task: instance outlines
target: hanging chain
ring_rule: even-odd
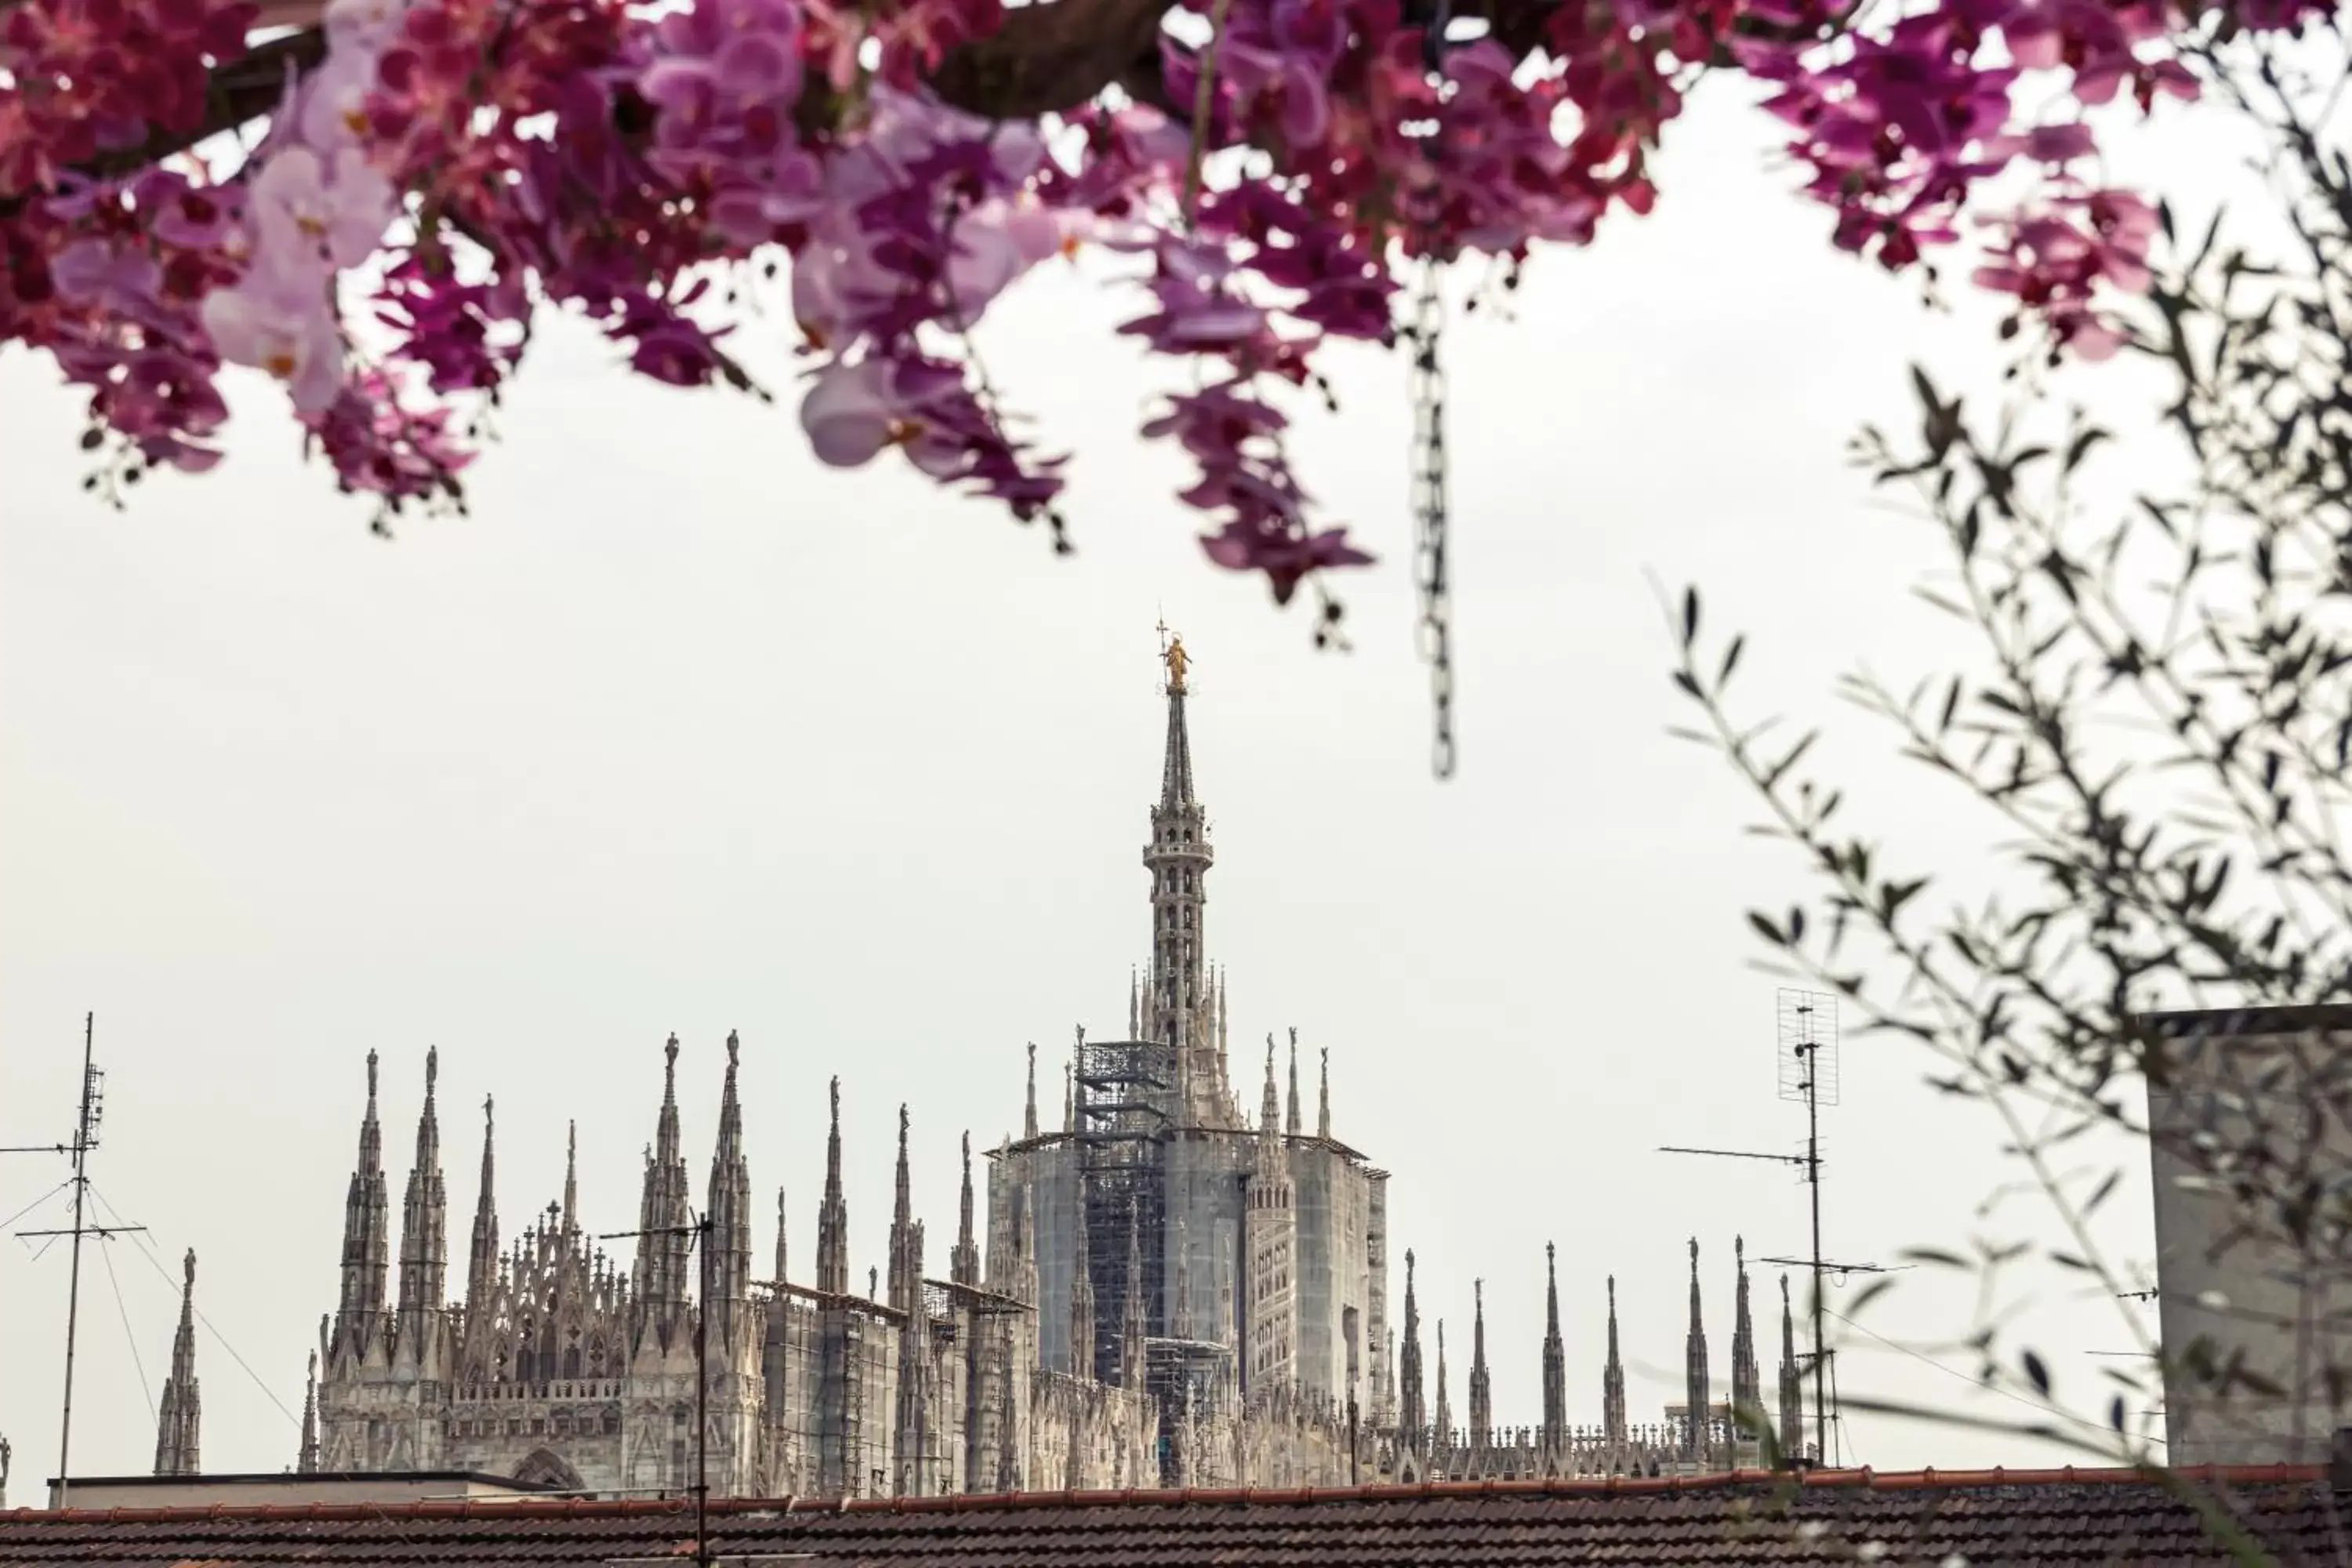
[[[1419,651],[1431,668],[1433,733],[1433,773],[1440,782],[1454,773],[1454,679],[1450,641],[1452,612],[1447,568],[1448,519],[1444,433],[1445,382],[1439,353],[1444,314],[1442,262],[1435,241],[1438,216],[1433,209],[1424,218],[1422,261],[1411,331],[1414,346],[1411,389],[1415,419],[1412,492],[1421,605]],[[1449,0],[1433,0],[1423,37],[1425,69],[1433,87],[1443,90],[1445,37],[1451,19]],[[1427,137],[1431,158],[1443,154],[1433,118]]]
[[[1444,307],[1441,263],[1433,256],[1423,256],[1414,310],[1412,393],[1416,425],[1412,489],[1421,602],[1420,654],[1430,666],[1433,723],[1433,772],[1441,782],[1453,776],[1455,760],[1453,710],[1454,680],[1450,640],[1452,613],[1447,565],[1448,518],[1444,432],[1445,381],[1439,353]]]

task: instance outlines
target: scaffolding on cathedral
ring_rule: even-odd
[[[1073,1072],[1072,1131],[1079,1148],[1078,1182],[1087,1278],[1096,1305],[1091,1362],[1075,1363],[1075,1369],[1109,1384],[1126,1381],[1128,1313],[1140,1306],[1144,1336],[1164,1331],[1159,1312],[1163,1279],[1162,1248],[1151,1244],[1165,1235],[1166,1149],[1171,1134],[1176,1053],[1173,1044],[1139,1040],[1091,1042],[1079,1034]],[[1139,1288],[1139,1302],[1129,1301],[1130,1290]]]

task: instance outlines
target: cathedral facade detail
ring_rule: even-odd
[[[1058,1118],[1040,1119],[1034,1046],[1021,1133],[984,1152],[979,1184],[968,1134],[957,1232],[940,1279],[910,1203],[910,1125],[902,1107],[886,1271],[851,1279],[837,1079],[813,1269],[794,1279],[780,1194],[770,1266],[756,1268],[738,1039],[728,1037],[716,1146],[698,1197],[678,1132],[678,1041],[668,1041],[635,1234],[616,1257],[582,1230],[573,1141],[561,1196],[508,1237],[494,1202],[495,1106],[483,1105],[478,1195],[453,1299],[435,1054],[430,1052],[394,1258],[374,1053],[346,1209],[338,1302],[322,1323],[299,1467],[335,1473],[467,1469],[599,1494],[687,1492],[704,1476],[713,1494],[824,1498],[1166,1486],[1291,1486],[1483,1477],[1681,1473],[1758,1464],[1764,1448],[1708,1396],[1696,1244],[1692,1245],[1689,1397],[1654,1426],[1628,1425],[1612,1279],[1600,1424],[1569,1424],[1556,1273],[1549,1280],[1539,1427],[1493,1426],[1482,1297],[1473,1327],[1467,1426],[1452,1418],[1442,1323],[1428,1384],[1410,1251],[1400,1314],[1390,1311],[1388,1173],[1332,1133],[1328,1062],[1319,1061],[1312,1125],[1303,1119],[1295,1032],[1285,1067],[1270,1037],[1254,1123],[1230,1081],[1226,985],[1205,954],[1210,825],[1193,785],[1184,649],[1165,654],[1167,723],[1160,792],[1141,859],[1150,878],[1150,961],[1131,977],[1124,1038],[1076,1037]],[[195,1465],[193,1342],[173,1358],[182,1395],[159,1438],[158,1469]],[[1744,1257],[1738,1265],[1732,1396],[1747,1410],[1760,1405]],[[1802,1416],[1785,1281],[1777,1446],[1800,1452]]]

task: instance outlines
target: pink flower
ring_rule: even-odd
[[[213,292],[204,301],[200,314],[205,331],[224,361],[257,367],[288,384],[294,407],[304,416],[320,414],[332,405],[342,385],[342,336],[322,294],[305,297],[284,279],[249,277],[243,285]]]
[[[407,7],[407,0],[326,0],[322,19],[331,57],[335,53],[374,54],[394,40]]]
[[[392,186],[358,149],[348,147],[334,154],[331,164],[307,147],[295,146],[277,153],[253,182],[250,193],[257,239],[263,249],[286,258],[305,254],[323,258],[337,269],[358,266],[373,256],[398,205]]]
[[[302,142],[319,153],[329,154],[355,144],[367,130],[367,101],[376,84],[377,56],[362,47],[331,46],[325,62],[302,83],[298,126]]]
[[[836,360],[821,368],[803,403],[800,419],[818,459],[831,467],[856,468],[871,460],[887,446],[905,438],[911,428],[912,408],[898,394],[893,366],[877,357],[849,363]]]

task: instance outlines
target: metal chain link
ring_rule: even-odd
[[[1448,523],[1444,423],[1445,380],[1439,353],[1444,308],[1440,261],[1424,254],[1415,302],[1412,332],[1415,349],[1412,374],[1412,395],[1416,421],[1412,490],[1421,603],[1420,655],[1430,665],[1433,721],[1433,772],[1440,782],[1450,778],[1454,771],[1455,751],[1453,711],[1454,682],[1450,639],[1452,613],[1447,565]]]
[[[1415,350],[1411,382],[1415,424],[1412,493],[1421,605],[1419,651],[1431,668],[1433,712],[1433,773],[1440,782],[1452,778],[1456,752],[1453,716],[1454,678],[1451,653],[1452,610],[1447,566],[1448,526],[1444,426],[1445,382],[1439,351],[1444,314],[1444,268],[1430,231],[1424,230],[1421,269],[1411,331]],[[1445,36],[1451,21],[1451,0],[1433,0],[1423,35],[1425,69],[1432,83],[1443,89]],[[1443,155],[1434,129],[1429,135],[1431,156]]]

